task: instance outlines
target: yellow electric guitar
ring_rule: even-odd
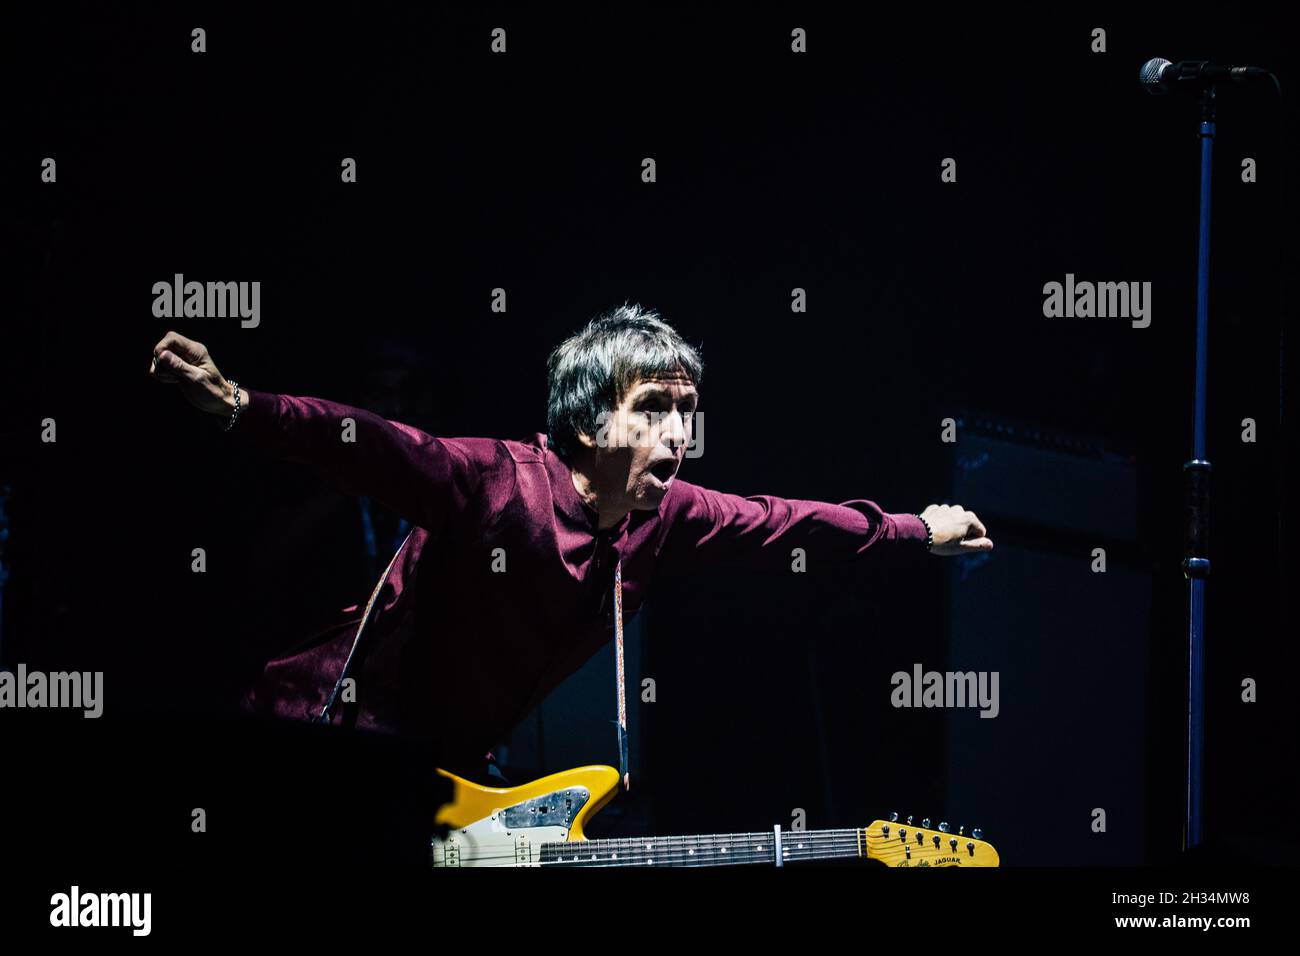
[[[999,865],[998,852],[980,838],[980,831],[952,833],[944,822],[931,829],[928,818],[917,828],[908,821],[875,821],[865,828],[812,831],[782,831],[778,824],[769,832],[588,840],[582,827],[616,795],[620,775],[613,767],[592,765],[553,774],[520,786],[504,788],[484,787],[445,771],[437,771],[453,782],[453,800],[441,808],[435,820],[449,830],[432,842],[433,867],[632,866],[706,866],[760,864],[780,866],[790,862],[867,857],[897,867],[995,867]]]

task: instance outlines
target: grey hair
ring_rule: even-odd
[[[548,443],[562,459],[571,462],[581,447],[578,435],[596,436],[600,414],[616,410],[637,380],[663,374],[684,373],[698,388],[703,374],[703,363],[698,352],[655,312],[627,302],[590,320],[583,329],[567,339],[552,352],[547,362],[549,395],[547,413]]]

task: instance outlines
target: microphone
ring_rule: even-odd
[[[1165,94],[1176,90],[1196,92],[1217,82],[1226,81],[1240,82],[1269,75],[1269,71],[1259,67],[1222,65],[1203,60],[1186,60],[1175,63],[1163,58],[1154,58],[1147,61],[1140,69],[1139,80],[1150,94]]]

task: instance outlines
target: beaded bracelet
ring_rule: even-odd
[[[240,399],[240,391],[238,383],[234,380],[229,380],[233,390],[234,400],[234,409],[228,423],[223,430],[227,432],[233,427],[240,413],[241,408]]]
[[[925,525],[927,532],[927,536],[925,544],[925,548],[926,552],[931,552],[933,544],[933,534],[932,529],[928,522],[919,513],[914,515]]]

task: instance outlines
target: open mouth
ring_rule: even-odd
[[[663,460],[651,466],[650,471],[660,482],[666,484],[674,475],[676,468],[676,462],[673,460]]]

